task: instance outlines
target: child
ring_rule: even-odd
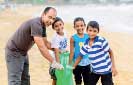
[[[57,17],[56,18],[54,22],[53,21],[52,27],[56,32],[56,33],[52,40],[51,44],[51,48],[53,48],[55,56],[55,58],[56,62],[60,63],[59,54],[66,51],[67,45],[67,39],[65,34],[63,30],[64,28],[64,23],[61,18]],[[49,69],[51,77],[53,80],[52,85],[56,85],[56,78],[55,73],[55,69],[51,68],[50,67],[50,71]]]
[[[99,32],[99,24],[95,21],[90,21],[87,26],[86,32],[88,33],[89,37],[86,41],[82,48],[81,48],[79,56],[74,65],[74,67],[77,65],[84,55],[89,54],[89,58],[91,62],[92,70],[91,76],[91,80],[89,85],[96,85],[100,77],[101,77],[101,81],[102,85],[113,85],[112,74],[113,73],[114,77],[117,73],[115,66],[114,57],[112,50],[110,48],[106,39],[102,37],[97,35]]]
[[[77,17],[76,19],[75,17],[74,24],[74,29],[78,32],[72,36],[70,40],[70,51],[69,64],[71,64],[73,59],[74,63],[78,57],[79,52],[80,54],[80,49],[86,40],[87,38],[88,40],[88,35],[84,33],[84,30],[86,26],[85,23],[84,19],[81,17]],[[83,79],[84,85],[88,85],[89,81],[90,73],[89,75],[90,71],[90,63],[87,55],[86,54],[78,65],[73,71],[74,76],[76,85],[81,85],[82,81],[82,77]]]

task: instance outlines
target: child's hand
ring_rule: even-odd
[[[66,68],[72,69],[72,70],[76,68],[70,65],[66,65]]]
[[[115,67],[112,67],[112,75],[115,76],[118,74],[118,73]]]

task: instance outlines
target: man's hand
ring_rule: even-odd
[[[55,61],[53,61],[51,65],[51,67],[56,69],[63,70],[64,69],[63,65],[62,65],[59,63]]]

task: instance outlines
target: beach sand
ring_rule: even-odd
[[[112,50],[113,50],[115,57],[116,66],[118,71],[118,75],[115,77],[113,77],[115,85],[132,85],[133,83],[133,67],[132,69],[133,63],[133,49],[132,51],[133,45],[132,46],[133,38],[133,34],[118,32],[109,32],[102,30],[101,29],[100,35],[104,36],[109,42],[110,45]],[[27,20],[30,18],[32,18],[32,15],[39,10],[41,10],[41,7],[20,7],[19,9],[11,11],[10,9],[7,9],[1,12],[0,13],[0,85],[7,85],[7,72],[5,60],[4,51],[4,47],[8,39],[15,31],[20,24],[26,20]],[[42,57],[36,45],[34,45],[34,47],[29,51],[30,69],[31,81],[31,85],[51,85],[51,80],[48,72],[49,66],[49,64],[47,60]],[[74,32],[74,31],[71,24],[66,24],[65,27],[68,32],[69,38]],[[53,33],[52,29],[51,28],[47,30],[48,34],[48,39],[50,40]],[[99,83],[98,85],[100,85]]]

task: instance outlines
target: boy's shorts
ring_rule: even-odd
[[[51,75],[51,79],[56,80],[57,80],[55,73],[55,68],[50,67],[49,70],[49,74]]]

